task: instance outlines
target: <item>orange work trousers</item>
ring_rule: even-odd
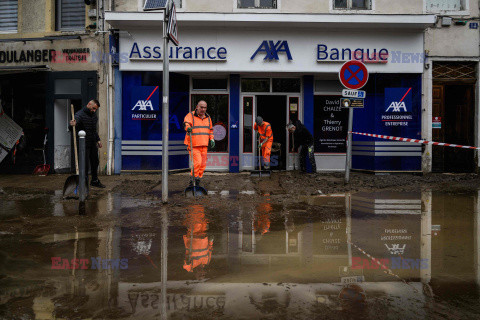
[[[266,144],[265,142],[261,148],[261,150],[263,159],[263,163],[265,164],[269,164],[270,162],[271,149],[273,142],[274,141],[267,141]]]
[[[206,167],[207,161],[207,153],[208,147],[206,146],[200,146],[198,147],[193,147],[193,157],[194,173],[196,178],[202,178]],[[188,149],[189,149],[190,156],[192,157],[192,152],[189,147]],[[191,170],[191,176],[193,176],[193,172]]]

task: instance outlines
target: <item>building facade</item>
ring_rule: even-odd
[[[46,153],[52,172],[70,172],[75,169],[73,151],[71,145],[72,135],[67,123],[71,118],[71,104],[76,112],[92,99],[98,99],[102,107],[99,110],[99,133],[105,149],[101,149],[100,156],[101,161],[100,170],[104,172],[108,142],[108,111],[111,106],[107,97],[109,78],[108,66],[101,63],[97,57],[108,49],[108,34],[104,33],[103,12],[104,1],[66,0],[1,0],[0,5],[1,18],[0,25],[0,96],[2,111],[16,122],[23,130],[25,142],[24,147],[18,150],[14,159],[7,157],[0,165],[1,172],[12,172],[31,173],[36,165],[43,163],[42,151],[46,133],[47,137]]]
[[[345,162],[345,139],[347,135],[348,112],[339,105],[343,90],[337,75],[344,62],[354,59],[363,61],[367,66],[370,76],[364,89],[366,93],[365,108],[354,111],[353,131],[453,143],[476,145],[478,140],[478,35],[478,4],[473,1],[405,1],[398,5],[389,1],[280,1],[235,0],[229,1],[176,1],[180,45],[169,47],[170,69],[170,144],[170,169],[188,168],[188,157],[184,144],[183,117],[201,100],[206,100],[214,126],[216,148],[209,153],[207,170],[236,172],[254,169],[257,144],[252,120],[259,115],[272,124],[274,137],[273,167],[280,170],[291,170],[298,166],[298,155],[284,126],[291,120],[300,119],[315,137],[315,157],[319,171],[343,171]],[[155,171],[161,169],[161,138],[162,26],[163,12],[142,12],[143,1],[115,1],[112,11],[106,13],[106,19],[118,36],[118,66],[115,71],[115,171]],[[460,154],[463,150],[439,150],[418,144],[369,138],[355,134],[353,146],[353,168],[359,170],[383,172],[475,171],[478,165],[474,154]],[[463,130],[472,140],[448,140],[462,136],[454,132]],[[450,107],[452,99],[462,99],[459,107]],[[453,118],[451,108],[464,110]],[[471,125],[468,130],[463,126],[467,119]],[[441,87],[444,96],[438,96]]]

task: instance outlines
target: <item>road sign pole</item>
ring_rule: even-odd
[[[347,153],[346,157],[345,178],[345,184],[348,184],[350,180],[350,170],[352,166],[352,132],[351,134],[353,127],[353,112],[354,108],[349,108],[349,116],[347,142]]]
[[[162,124],[162,203],[168,203],[168,183],[169,161],[169,155],[168,151],[169,141],[169,66],[168,43],[169,43],[168,36],[168,17],[169,1],[168,1],[164,12],[163,29],[163,38],[164,42],[163,49],[163,83]]]

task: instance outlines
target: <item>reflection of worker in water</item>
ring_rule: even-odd
[[[266,233],[269,232],[271,221],[270,222],[270,217],[273,211],[273,206],[269,203],[262,203],[257,206],[257,215],[255,216],[254,227],[254,231],[262,233],[260,234],[262,235]]]
[[[298,120],[293,123],[291,121],[287,126],[288,131],[294,135],[294,148],[300,148],[300,168],[302,172],[307,172],[306,167],[306,162],[308,157],[311,167],[311,173],[316,173],[316,166],[314,152],[314,139],[312,135],[308,130],[301,122],[302,121]]]
[[[183,268],[189,272],[195,272],[197,279],[201,279],[205,277],[205,266],[210,264],[213,246],[213,237],[209,237],[207,234],[208,226],[208,222],[205,216],[204,207],[200,205],[193,205],[188,207],[189,212],[187,214],[184,224],[187,228],[187,233],[183,236],[186,252]]]
[[[263,162],[265,169],[270,169],[270,161],[271,149],[273,141],[273,132],[270,123],[263,121],[263,117],[257,116],[254,126],[254,130],[258,131],[260,138],[260,146],[262,154]]]

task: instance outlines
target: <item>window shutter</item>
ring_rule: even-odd
[[[84,0],[60,0],[60,26],[59,26],[61,30],[85,30],[85,4]]]
[[[17,31],[18,21],[18,0],[0,0],[0,31]]]

